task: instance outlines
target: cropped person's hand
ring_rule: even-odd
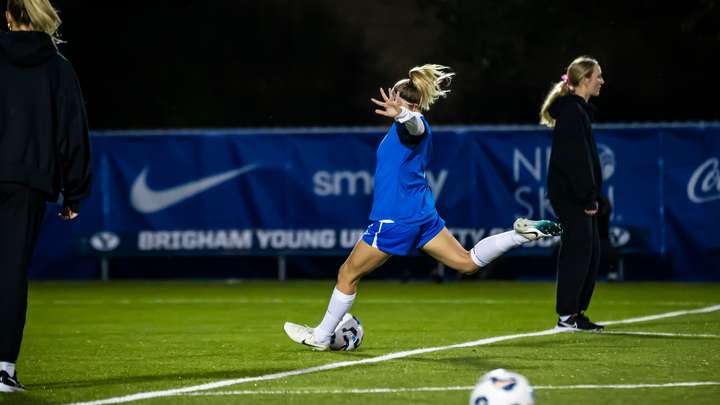
[[[371,97],[371,101],[375,104],[384,108],[382,109],[376,109],[375,113],[386,117],[393,118],[400,114],[401,108],[403,105],[399,97],[398,93],[392,91],[392,89],[388,89],[389,97],[381,87],[380,89],[380,93],[384,101],[382,101],[372,98]]]
[[[597,214],[599,207],[598,202],[595,202],[594,205],[595,206],[591,209],[584,209],[585,214],[590,215],[588,216],[593,216]]]
[[[69,221],[74,219],[78,217],[78,213],[73,211],[70,207],[66,206],[64,206],[61,212],[58,213],[58,215],[61,219]]]

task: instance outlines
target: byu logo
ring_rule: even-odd
[[[111,232],[107,231],[103,231],[97,233],[91,237],[90,242],[91,246],[95,249],[102,252],[107,252],[111,251],[115,249],[119,246],[120,242],[120,238],[115,234]]]
[[[615,247],[619,247],[624,246],[628,244],[630,240],[630,233],[627,229],[613,226],[609,230],[609,237],[611,244]]]
[[[601,169],[603,180],[607,180],[609,178],[614,174],[616,163],[615,157],[614,153],[611,148],[603,144],[597,144],[598,152]]]
[[[687,188],[687,194],[689,199],[693,202],[699,204],[714,200],[720,199],[720,162],[718,158],[710,158],[697,167],[691,176]]]

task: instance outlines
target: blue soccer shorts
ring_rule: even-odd
[[[407,255],[413,251],[422,247],[438,234],[445,226],[445,222],[440,216],[436,216],[427,221],[415,224],[407,224],[395,222],[387,219],[376,221],[370,224],[361,238],[368,244],[386,253],[397,255]]]

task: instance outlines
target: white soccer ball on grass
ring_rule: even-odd
[[[337,351],[351,351],[357,349],[362,342],[364,334],[364,330],[358,318],[349,313],[345,314],[340,323],[339,323],[331,337],[330,348]]]
[[[495,369],[482,376],[475,387],[471,395],[469,405],[534,405],[534,397],[533,390],[526,378],[519,374],[502,369]]]

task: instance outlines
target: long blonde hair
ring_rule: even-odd
[[[558,97],[574,92],[576,86],[578,86],[582,78],[591,78],[595,65],[599,65],[596,59],[589,56],[580,56],[573,61],[567,68],[565,74],[559,82],[555,83],[547,95],[540,111],[540,124],[552,128],[555,124],[555,119],[550,116],[548,109]]]
[[[47,33],[52,39],[55,44],[63,42],[59,37],[58,30],[62,22],[57,12],[49,0],[8,0],[7,10],[11,15],[17,24],[30,26],[33,30]]]
[[[399,93],[400,97],[411,103],[416,104],[423,110],[427,111],[430,107],[438,98],[446,96],[450,91],[448,88],[452,77],[456,74],[451,72],[449,67],[435,64],[427,64],[425,65],[413,67],[409,72],[409,78],[402,79],[394,85],[393,90]]]

